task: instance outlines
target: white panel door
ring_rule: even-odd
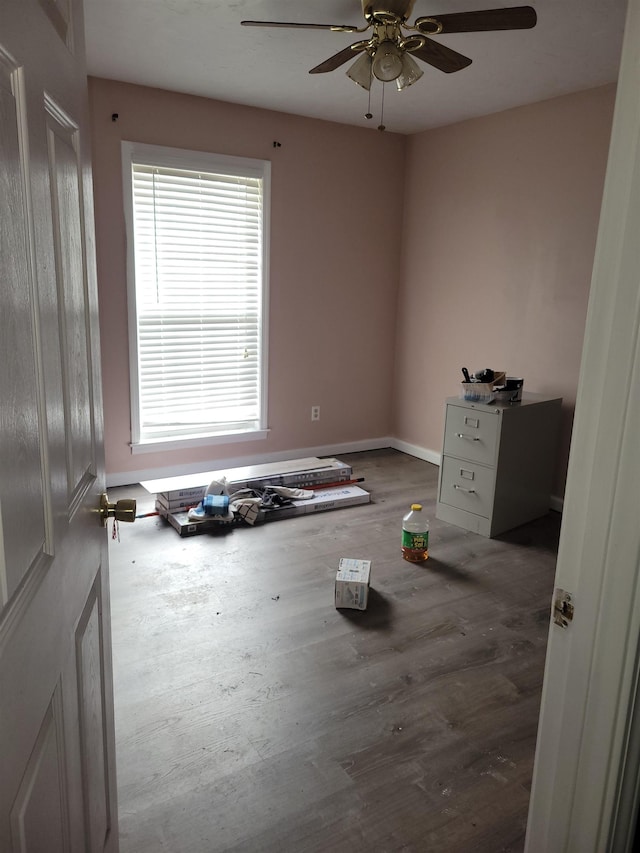
[[[0,469],[0,849],[2,853],[115,852],[117,848],[112,686],[110,652],[107,541],[97,508],[104,487],[91,184],[87,114],[82,0],[1,0],[0,5]]]

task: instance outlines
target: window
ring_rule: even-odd
[[[269,163],[132,143],[123,143],[124,182],[129,254],[129,305],[133,451],[259,437],[266,435],[266,264]]]

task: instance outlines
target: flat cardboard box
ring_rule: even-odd
[[[265,521],[288,518],[367,503],[371,500],[370,494],[358,486],[338,486],[317,491],[312,499],[295,499],[289,504],[271,509],[262,510]]]
[[[160,516],[166,520],[179,534],[182,538],[210,532],[219,531],[234,524],[234,521],[225,520],[215,516],[208,517],[202,520],[193,521],[189,519],[187,512],[170,512],[163,508],[156,501],[156,508]]]
[[[261,509],[259,520],[265,522],[336,509],[370,502],[370,494],[356,485],[326,489],[318,492],[314,498],[303,500],[295,500],[290,504],[270,509]],[[198,521],[189,520],[187,512],[169,510],[158,497],[154,506],[161,517],[174,527],[181,536],[189,536],[209,532],[225,524],[232,524],[236,521],[220,521],[213,517]]]
[[[183,512],[199,504],[204,496],[202,492],[199,497],[167,499],[163,494],[158,494],[156,498],[156,507],[157,509],[159,504],[161,508],[171,513]]]
[[[341,557],[335,581],[335,606],[339,609],[350,609],[365,610],[367,606],[370,583],[371,561]]]
[[[185,475],[141,482],[142,486],[151,494],[162,495],[168,500],[193,497],[201,500],[206,489],[212,481],[219,480],[225,475],[230,486],[241,488],[254,484],[275,485],[302,485],[307,484],[311,487],[314,482],[331,482],[351,478],[351,466],[334,458],[307,457],[309,458],[260,464]]]
[[[174,504],[178,501],[182,501],[181,506],[191,506],[196,505],[201,501],[204,496],[206,489],[208,485],[202,486],[177,489],[171,492],[170,499]],[[167,501],[169,497],[167,493],[157,493]],[[142,483],[145,488],[148,484]]]

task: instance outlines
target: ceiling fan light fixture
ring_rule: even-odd
[[[423,76],[423,72],[413,58],[404,52],[401,59],[402,63],[402,72],[396,79],[396,85],[399,91],[404,90],[418,80]]]
[[[358,85],[368,91],[370,90],[372,79],[372,58],[365,50],[346,72],[346,75]]]
[[[378,47],[372,62],[372,70],[375,77],[382,82],[390,82],[397,79],[401,75],[403,68],[401,53],[398,47],[392,41],[384,40]]]

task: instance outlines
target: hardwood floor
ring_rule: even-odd
[[[121,541],[111,543],[111,575],[121,853],[212,853],[216,851],[281,851],[294,853],[424,851],[431,853],[495,853],[523,848],[560,520],[555,512],[491,541],[434,519],[438,467],[392,450],[343,455],[372,497],[372,504],[249,527],[226,528],[217,534],[183,538],[156,517],[120,527]],[[340,556],[372,559],[372,591],[367,612],[337,611],[333,605],[333,581]],[[430,559],[420,566],[400,558],[401,517],[414,501],[422,502],[431,522]],[[112,489],[109,497],[139,496],[139,512],[153,509],[153,498],[139,487]]]

